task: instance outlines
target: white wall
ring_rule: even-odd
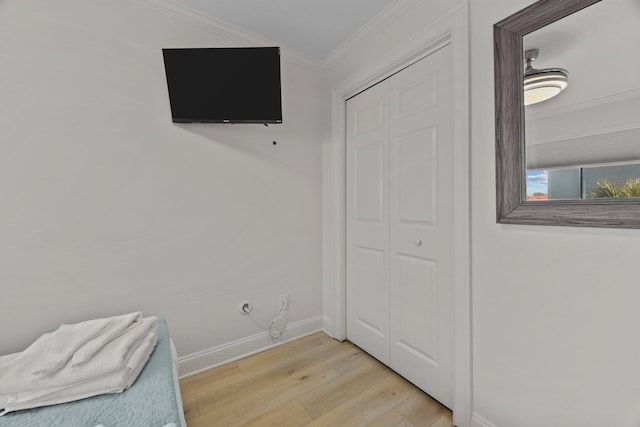
[[[640,288],[637,270],[637,259],[640,252],[640,231],[555,227],[498,225],[495,220],[494,123],[492,25],[532,2],[527,0],[471,0],[471,48],[472,252],[474,411],[478,420],[485,419],[500,427],[571,427],[602,426],[630,427],[640,425],[640,342],[638,338]]]
[[[145,2],[81,0],[7,0],[0,3],[0,261],[0,322],[5,328],[0,345],[0,354],[21,350],[42,333],[67,322],[137,310],[166,316],[180,355],[186,355],[265,331],[266,322],[277,315],[279,293],[288,292],[291,298],[290,323],[322,315],[321,264],[322,142],[328,128],[328,96],[322,73],[285,58],[282,62],[284,125],[173,125],[171,121],[161,48],[238,46],[239,40],[144,6]],[[238,304],[246,298],[254,302],[254,320],[238,313]]]

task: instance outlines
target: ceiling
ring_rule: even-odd
[[[316,59],[322,60],[384,8],[394,0],[176,0],[181,3],[247,30]]]

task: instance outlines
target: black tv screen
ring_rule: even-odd
[[[198,122],[213,123],[282,123],[280,60],[280,51],[278,47],[251,47],[249,48],[191,48],[163,49],[163,54],[173,122],[180,123]]]

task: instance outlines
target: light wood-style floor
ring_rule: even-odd
[[[188,427],[239,426],[289,427],[298,426],[349,426],[452,427],[452,415],[449,410],[351,343],[337,341],[320,332],[232,363],[181,380],[180,384]]]

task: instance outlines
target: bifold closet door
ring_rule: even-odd
[[[453,401],[453,321],[453,166],[451,62],[450,49],[448,45],[347,101],[347,337],[355,343],[450,408]]]
[[[454,301],[453,168],[454,162],[452,118],[451,61],[450,47],[445,47],[390,78],[390,335],[390,366],[395,370],[445,405],[452,409],[453,399],[454,325]]]
[[[389,81],[385,80],[347,101],[347,187],[347,335],[350,340],[384,363],[389,365],[389,174]]]

